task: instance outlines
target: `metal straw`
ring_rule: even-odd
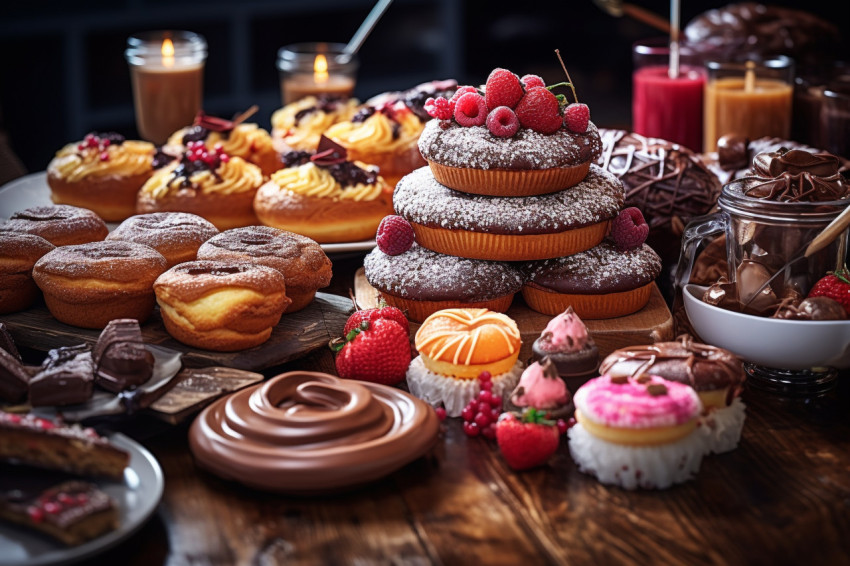
[[[353,36],[342,52],[349,58],[358,52],[360,48],[378,21],[392,2],[392,0],[378,0],[378,1]]]

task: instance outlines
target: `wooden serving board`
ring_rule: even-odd
[[[351,300],[337,295],[317,293],[315,300],[304,309],[281,317],[280,323],[275,327],[269,340],[257,347],[235,352],[217,352],[189,347],[175,340],[167,333],[161,320],[158,308],[154,310],[152,317],[141,326],[144,343],[158,345],[181,352],[184,367],[200,368],[217,366],[257,372],[301,357],[320,347],[326,347],[331,339],[340,333],[353,308]],[[40,352],[59,347],[86,343],[95,344],[101,331],[74,327],[60,322],[51,316],[45,305],[41,303],[25,311],[0,316],[0,322],[4,322],[17,345]]]
[[[671,313],[659,289],[654,285],[651,297],[647,305],[639,311],[627,316],[598,320],[583,320],[599,349],[600,360],[615,350],[630,346],[673,340],[673,321]],[[520,353],[520,360],[529,360],[533,355],[531,346],[553,317],[536,312],[526,305],[519,293],[506,314],[516,322],[521,334],[522,345]],[[380,293],[366,281],[364,268],[360,268],[355,275],[354,287],[357,303],[362,308],[369,308],[377,305]],[[420,325],[411,322],[411,334],[413,335]]]

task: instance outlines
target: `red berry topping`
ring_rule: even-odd
[[[77,503],[77,499],[64,492],[62,492],[57,495],[57,500],[62,504],[66,506],[75,506]]]
[[[838,301],[850,317],[850,273],[846,268],[828,274],[817,281],[806,297],[826,297]]]
[[[490,405],[493,407],[501,408],[502,406],[503,400],[501,395],[491,395]]]
[[[480,126],[484,124],[487,118],[487,110],[484,97],[476,93],[465,93],[458,99],[454,109],[454,117],[456,122],[463,127]]]
[[[396,321],[385,319],[378,319],[372,322],[364,321],[360,326],[345,336],[345,340],[335,360],[337,373],[341,378],[367,381],[387,385],[395,385],[403,380],[411,359],[411,351],[408,332]]]
[[[491,439],[495,439],[497,434],[496,423],[491,423],[480,432],[486,438]]]
[[[62,507],[59,503],[55,502],[46,502],[43,507],[45,512],[51,515],[55,515],[62,511]]]
[[[466,422],[472,422],[474,419],[476,413],[474,408],[468,405],[461,411],[461,418]]]
[[[453,110],[448,99],[441,97],[435,98],[428,98],[424,104],[424,108],[427,114],[433,118],[441,120],[450,120],[453,115]]]
[[[478,377],[479,381],[483,382],[490,381],[492,377],[490,372],[485,370],[480,373]]]
[[[105,151],[103,151],[100,155],[99,157],[101,161],[105,161],[109,160],[109,153]]]
[[[466,435],[472,437],[478,436],[480,434],[481,430],[478,425],[473,422],[463,422],[463,429]]]
[[[559,432],[562,435],[566,433],[568,429],[567,422],[563,419],[558,419],[556,424]]]
[[[514,73],[502,68],[495,68],[490,74],[486,82],[485,91],[485,98],[487,110],[492,110],[501,106],[506,106],[510,108],[515,108],[517,104],[523,96],[524,92],[519,78]]]
[[[621,210],[619,214],[613,221],[611,228],[611,236],[617,248],[621,251],[628,251],[640,247],[645,241],[649,232],[649,227],[639,209],[635,207],[631,207]]]
[[[478,93],[478,91],[475,87],[469,86],[460,86],[455,92],[449,100],[450,106],[453,112],[455,108],[457,102],[462,95],[469,93]]]
[[[36,523],[41,523],[44,519],[44,512],[41,508],[34,506],[29,506],[27,509],[27,513],[31,520]]]
[[[582,103],[576,102],[568,105],[565,109],[564,114],[564,126],[572,132],[577,133],[582,133],[586,132],[589,123],[590,113],[588,106]]]
[[[478,425],[482,429],[491,423],[491,416],[489,412],[479,412],[474,419],[474,423]]]
[[[520,81],[526,90],[527,90],[533,87],[545,87],[545,83],[540,76],[536,75],[527,74],[522,77]]]
[[[383,253],[393,256],[399,255],[409,250],[414,242],[414,232],[412,227],[408,221],[402,217],[397,215],[388,215],[383,218],[377,230],[376,240],[377,246]]]
[[[515,109],[516,114],[522,126],[544,134],[552,134],[560,128],[562,123],[559,102],[555,95],[543,87],[534,87],[528,90]]]
[[[488,405],[489,407],[492,403],[492,395],[491,391],[485,390],[481,390],[478,395],[479,403]]]
[[[447,415],[446,410],[444,407],[438,407],[434,410],[437,416],[440,421],[444,421]]]
[[[514,111],[510,108],[506,106],[500,106],[495,108],[488,114],[486,122],[487,128],[494,136],[501,137],[511,137],[519,130],[519,121]]]
[[[373,322],[378,319],[387,319],[392,320],[400,324],[409,335],[409,323],[403,312],[396,307],[388,306],[376,308],[357,310],[347,320],[343,330],[343,335],[347,335],[353,329],[360,326],[363,321]]]
[[[479,385],[479,386],[481,390],[492,391],[493,384],[492,381],[481,381]]]

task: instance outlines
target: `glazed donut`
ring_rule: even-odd
[[[169,268],[179,263],[195,260],[197,251],[201,244],[220,232],[211,222],[194,214],[179,212],[160,212],[132,216],[121,223],[107,236],[107,240],[129,241],[147,245],[159,251],[166,259]]]
[[[553,316],[561,313],[571,306],[579,317],[586,319],[599,319],[619,317],[638,311],[646,305],[650,298],[654,281],[661,273],[661,259],[649,246],[644,244],[632,250],[620,252],[610,240],[606,240],[594,248],[570,256],[526,263],[520,266],[526,277],[522,291],[523,297],[530,308],[536,311]]]
[[[56,247],[38,235],[25,233],[7,232],[0,235],[0,314],[5,314],[20,311],[28,308],[38,297],[40,292],[32,277],[32,270],[34,265],[41,257]]]
[[[585,178],[593,161],[601,154],[602,146],[597,128],[591,121],[585,133],[576,134],[563,127],[549,136],[527,128],[521,128],[512,137],[497,137],[491,134],[486,126],[463,127],[451,121],[447,128],[444,121],[433,120],[427,123],[418,143],[421,154],[427,161],[436,180],[447,187],[468,193],[504,197],[524,197],[556,192],[573,186]]]
[[[525,197],[497,197],[473,195],[449,189],[436,181],[429,167],[423,167],[404,177],[395,188],[393,200],[395,211],[411,223],[418,243],[437,252],[471,258],[502,261],[542,259],[571,255],[596,246],[606,235],[611,220],[617,216],[624,203],[623,185],[615,176],[592,164],[587,177],[575,186],[557,193]]]
[[[112,319],[133,318],[142,323],[148,319],[152,312],[155,304],[152,284],[166,268],[166,260],[159,252],[142,244],[118,241],[99,241],[79,245],[59,247],[47,253],[37,261],[33,269],[33,278],[43,293],[48,310],[56,319],[70,325],[86,328],[103,329]]]
[[[329,285],[332,275],[332,263],[318,244],[309,238],[298,234],[267,226],[251,226],[228,230],[214,236],[201,245],[197,255],[199,260],[233,261],[253,263],[270,267],[280,271],[285,277],[286,293],[291,302],[284,312],[290,313],[304,308],[312,301],[318,289]]]
[[[375,247],[364,259],[365,276],[370,284],[377,289],[388,304],[403,310],[410,320],[421,322],[434,312],[450,308],[484,308],[502,313],[508,310],[516,293],[522,288],[523,280],[520,271],[510,263],[470,259],[437,253],[415,243],[407,252],[392,257]]]
[[[104,220],[91,210],[69,205],[56,205],[40,206],[29,208],[13,213],[8,221],[0,226],[0,231],[24,232],[40,236],[55,246],[62,246],[80,244],[102,240],[106,237],[109,231]]]
[[[261,265],[228,261],[207,261],[197,260],[176,265],[159,276],[153,285],[163,322],[168,333],[177,340],[190,346],[217,351],[233,351],[251,348],[267,341],[290,300],[287,296],[284,276],[277,270]]]

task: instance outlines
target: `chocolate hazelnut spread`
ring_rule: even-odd
[[[757,154],[753,161],[753,174],[741,179],[742,191],[747,197],[786,202],[796,202],[805,201],[812,202],[841,200],[850,196],[850,187],[839,173],[840,161],[838,157],[827,153],[812,153],[802,150],[781,148],[774,152]]]
[[[199,465],[225,478],[235,480],[255,488],[286,493],[324,492],[357,486],[383,477],[428,452],[436,444],[439,422],[433,407],[403,391],[379,384],[339,379],[329,374],[296,371],[279,375],[260,385],[245,389],[222,399],[205,409],[192,424],[189,435],[190,447]]]

